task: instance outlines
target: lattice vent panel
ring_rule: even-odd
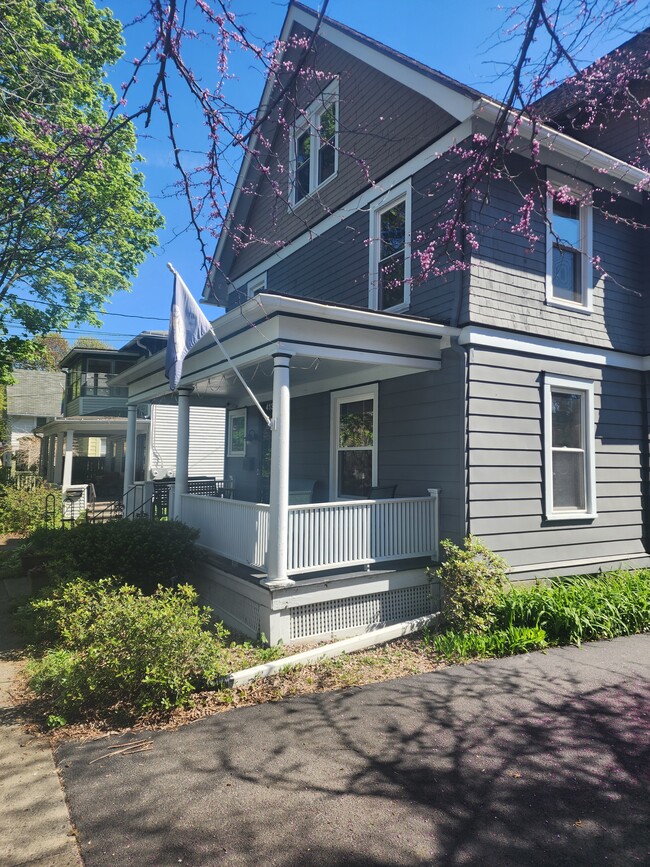
[[[424,585],[377,593],[300,606],[290,610],[290,639],[299,639],[382,623],[399,622],[426,615],[433,611],[429,587]]]
[[[227,614],[230,614],[251,629],[254,634],[258,635],[261,630],[259,607],[257,603],[247,597],[220,587],[218,593],[218,608],[220,612],[219,616],[223,616],[227,621]]]

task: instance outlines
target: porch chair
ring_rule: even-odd
[[[394,498],[397,486],[396,484],[392,485],[387,485],[371,487],[369,499],[390,499]]]

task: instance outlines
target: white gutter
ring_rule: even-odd
[[[314,302],[313,300],[260,293],[232,313],[239,311],[244,318],[248,318],[253,306],[259,301],[266,316],[270,312],[283,313],[312,318],[322,319],[328,322],[337,322],[354,325],[372,325],[397,331],[406,331],[429,336],[457,336],[461,329],[433,322],[400,315],[392,315],[364,308],[344,308],[325,302]],[[224,321],[227,316],[218,321]]]
[[[282,314],[352,325],[373,326],[394,331],[434,337],[454,337],[460,335],[460,329],[426,320],[387,314],[362,308],[343,308],[333,304],[278,295],[259,294],[215,320],[212,326],[220,341],[227,340],[234,331],[240,331],[244,327],[253,328],[273,314]],[[115,376],[112,381],[113,386],[126,386],[135,379],[164,369],[164,353],[160,352],[137,363],[122,373]],[[198,349],[202,349],[209,337],[205,335],[186,357],[190,358]]]
[[[510,123],[519,122],[519,134],[522,138],[527,134],[529,138],[535,137],[536,141],[545,147],[601,173],[635,187],[650,184],[650,173],[636,167],[611,155],[583,143],[544,124],[534,124],[530,118],[518,115],[512,110],[507,118]],[[503,107],[498,103],[483,97],[474,103],[473,114],[493,125],[501,114]]]

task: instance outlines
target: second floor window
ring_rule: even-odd
[[[338,82],[334,81],[328,86],[295,123],[292,139],[291,156],[291,191],[290,199],[292,204],[297,204],[335,175],[338,169]]]
[[[592,251],[592,206],[579,201],[580,193],[576,190],[576,200],[572,201],[572,196],[556,194],[548,197],[547,210],[547,285],[546,297],[547,302],[553,305],[588,313],[592,311],[592,269],[591,265]]]
[[[397,311],[408,306],[410,298],[410,185],[408,185],[394,191],[394,196],[386,201],[386,196],[371,210],[370,233],[370,282],[369,305],[372,309]]]

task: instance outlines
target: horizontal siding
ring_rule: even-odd
[[[225,417],[225,411],[219,408],[191,406],[190,411],[189,475],[209,475],[223,479],[224,469]],[[178,410],[176,406],[162,405],[152,405],[152,416],[149,466],[151,470],[163,469],[175,472]]]
[[[270,122],[263,132],[272,142],[270,153],[264,158],[269,170],[268,178],[248,177],[246,184],[253,182],[252,195],[242,195],[234,224],[245,222],[253,237],[264,241],[248,243],[240,250],[232,267],[226,253],[225,265],[232,280],[260,262],[274,250],[278,242],[287,243],[368,186],[370,178],[375,182],[456,124],[454,119],[431,101],[319,37],[316,41],[316,65],[319,72],[339,77],[340,142],[338,175],[315,194],[292,209],[288,207],[289,131],[284,124]],[[309,107],[323,86],[321,77],[299,77],[297,102],[302,107]],[[291,110],[285,107],[285,116],[291,121]]]
[[[397,484],[396,497],[426,496],[428,488],[440,488],[440,537],[460,540],[464,533],[463,396],[463,354],[447,350],[442,353],[442,370],[388,380],[380,384],[379,403],[379,430],[378,481],[380,485]]]
[[[642,415],[642,374],[630,371],[597,368],[474,348],[470,352],[468,395],[469,450],[468,455],[469,531],[503,556],[513,568],[548,563],[564,563],[563,573],[571,572],[571,561],[601,557],[603,561],[644,553],[642,481],[644,425]],[[594,380],[596,421],[596,488],[598,517],[594,520],[545,521],[544,512],[542,387],[544,372]]]
[[[340,223],[271,267],[267,273],[267,287],[270,291],[367,308],[369,301],[369,258],[370,217],[367,209],[349,214],[345,214]],[[445,179],[450,168],[449,163],[442,158],[431,163],[412,178],[412,237],[421,239],[413,244],[411,302],[409,312],[414,315],[428,317],[440,322],[449,322],[453,317],[459,300],[457,296],[462,287],[462,275],[456,272],[445,276],[423,276],[418,264],[417,252],[422,250],[436,238],[430,227],[438,225],[451,192]],[[242,289],[239,294],[238,302],[244,301],[245,293]]]
[[[593,313],[586,316],[545,304],[545,274],[546,270],[545,223],[541,213],[534,217],[532,227],[539,239],[532,250],[527,239],[511,229],[522,203],[521,192],[527,192],[526,165],[523,160],[517,163],[517,188],[506,181],[491,182],[489,202],[473,210],[472,222],[476,224],[479,248],[472,256],[469,295],[469,322],[508,328],[544,336],[552,333],[554,337],[571,341],[582,340],[593,345],[612,347],[624,351],[642,353],[647,345],[644,292],[644,251],[647,244],[647,233],[633,228],[629,223],[642,217],[639,207],[625,200],[612,204],[596,193],[593,214],[593,254],[601,259],[602,273],[594,269]]]

